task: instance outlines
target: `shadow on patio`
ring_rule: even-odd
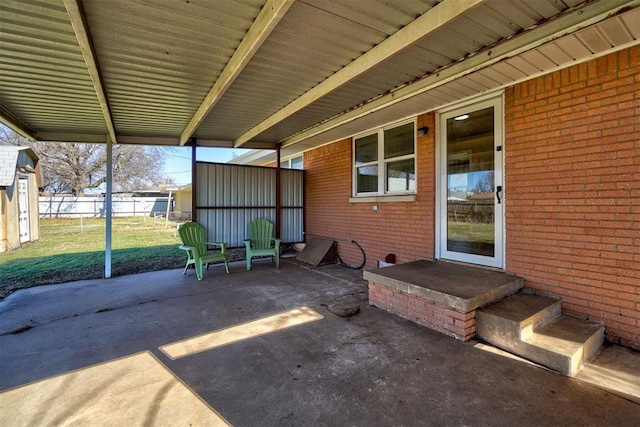
[[[221,265],[210,268],[199,282],[191,269],[186,276],[175,270],[33,288],[15,293],[0,304],[0,422],[4,425],[83,423],[97,425],[125,423],[129,425],[187,423],[205,425],[227,422],[236,426],[321,425],[637,425],[640,413],[638,404],[575,379],[480,349],[476,342],[463,343],[369,306],[363,272],[334,265],[312,268],[284,259],[280,270],[263,261],[247,272],[243,263],[233,263],[228,276]],[[327,310],[335,302],[360,306],[359,314],[342,318]],[[177,344],[178,352],[169,357],[162,350]]]

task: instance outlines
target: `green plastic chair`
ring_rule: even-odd
[[[251,270],[251,262],[253,257],[262,256],[270,256],[275,262],[276,268],[279,268],[280,256],[280,239],[273,238],[273,224],[264,219],[256,219],[249,225],[249,238],[244,241],[246,249],[246,256],[247,270]]]
[[[224,261],[226,272],[229,273],[228,261],[225,243],[218,243],[206,242],[205,231],[203,226],[194,222],[188,222],[180,226],[178,232],[183,244],[178,247],[186,251],[188,259],[183,272],[183,276],[190,265],[194,265],[198,280],[202,280],[202,268],[204,263],[208,271],[209,264],[218,261]],[[208,251],[209,246],[219,247],[219,251],[213,252]]]

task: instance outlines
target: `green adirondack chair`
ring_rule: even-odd
[[[276,268],[279,268],[280,256],[280,239],[273,238],[273,224],[264,219],[256,219],[249,225],[249,238],[244,241],[246,249],[246,256],[247,270],[251,270],[251,261],[253,257],[262,256],[270,256],[275,262]]]
[[[183,244],[178,248],[185,250],[188,258],[182,275],[185,275],[189,265],[194,265],[198,280],[202,280],[202,268],[204,264],[208,270],[209,263],[217,261],[224,261],[226,272],[229,273],[228,261],[225,243],[214,243],[206,241],[204,226],[194,222],[189,222],[180,226],[178,232]],[[209,245],[220,249],[212,253],[208,251]]]

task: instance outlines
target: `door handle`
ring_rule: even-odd
[[[501,199],[500,194],[502,191],[502,186],[500,185],[496,187],[496,192],[497,200],[498,204],[501,204]]]

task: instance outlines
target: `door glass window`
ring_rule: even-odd
[[[494,121],[494,106],[477,111],[471,112],[447,119],[446,123],[447,139],[446,143],[447,153],[446,166],[447,188],[447,222],[446,243],[448,251],[492,257],[495,255],[495,190],[494,140],[495,136]]]

